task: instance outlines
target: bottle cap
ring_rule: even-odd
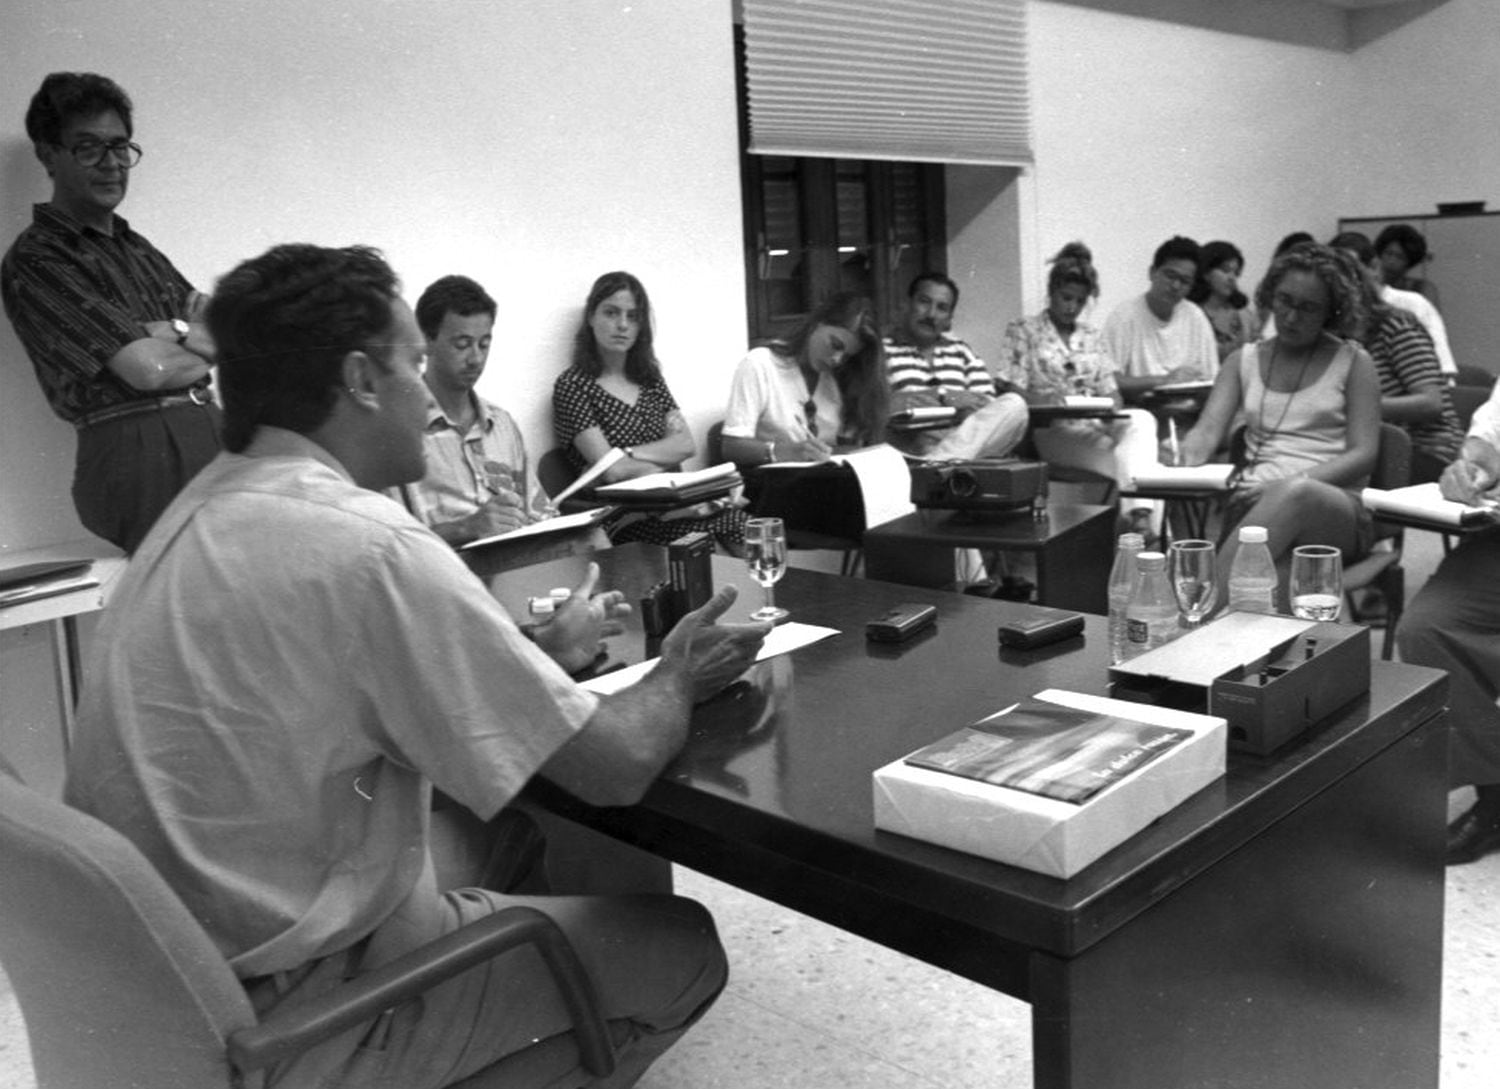
[[[1142,551],[1137,554],[1137,564],[1140,569],[1145,570],[1164,568],[1166,558],[1164,554],[1158,551]]]
[[[1137,532],[1127,532],[1120,534],[1118,541],[1118,548],[1131,549],[1138,551],[1144,548],[1144,535]]]
[[[1268,538],[1267,529],[1261,526],[1247,525],[1240,528],[1238,538],[1241,543],[1265,543]]]
[[[556,605],[551,596],[546,597],[531,597],[528,601],[528,606],[531,616],[540,619],[548,619],[554,614]]]
[[[548,595],[553,602],[557,604],[561,604],[569,599],[573,593],[570,587],[558,587],[550,590]]]

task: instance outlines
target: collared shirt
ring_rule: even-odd
[[[1219,370],[1219,358],[1212,325],[1199,307],[1185,301],[1178,303],[1170,317],[1164,322],[1149,309],[1144,294],[1122,302],[1108,316],[1102,330],[1103,345],[1120,374],[1133,377],[1164,376],[1182,366],[1206,381],[1214,380]]]
[[[491,482],[523,496],[529,521],[538,521],[548,515],[548,500],[536,476],[517,425],[506,411],[470,392],[477,418],[465,433],[448,418],[435,398],[430,399],[424,443],[427,469],[423,479],[403,489],[410,508],[419,520],[428,526],[460,520],[473,514],[495,494]]]
[[[135,390],[107,368],[108,361],[125,345],[148,336],[143,323],[184,317],[192,287],[171,262],[117,214],[110,234],[83,225],[49,203],[33,206],[33,222],[15,241],[0,264],[0,292],[6,312],[30,358],[48,402],[57,415],[70,423],[85,413],[158,394]]]
[[[991,397],[995,395],[995,382],[983,362],[963,340],[944,334],[940,335],[929,360],[919,346],[913,343],[903,333],[895,333],[883,339],[890,386],[893,392],[908,390],[959,390],[978,393]]]
[[[1013,320],[1006,328],[1004,352],[999,367],[999,378],[1039,401],[1061,401],[1062,397],[1078,395],[1113,396],[1118,392],[1114,364],[1105,350],[1097,329],[1080,322],[1076,324],[1071,336],[1063,337],[1045,310],[1038,315]]]
[[[244,978],[290,969],[353,945],[399,909],[421,923],[392,941],[419,943],[438,922],[426,837],[432,785],[485,819],[499,811],[599,706],[531,642],[449,547],[387,497],[360,487],[326,450],[299,434],[262,427],[244,454],[221,454],[192,480],[152,529],[117,584],[101,621],[68,765],[66,799],[128,836],[152,862]]]

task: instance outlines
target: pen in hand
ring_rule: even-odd
[[[1181,458],[1178,434],[1175,419],[1169,419],[1169,448],[1171,459],[1171,464],[1175,466],[1181,464]]]

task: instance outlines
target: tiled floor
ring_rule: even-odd
[[[678,870],[678,891],[707,903],[718,919],[734,970],[728,990],[700,1024],[644,1078],[640,1089],[847,1089],[1021,1087],[1031,1084],[1027,1006],[686,870]],[[1448,871],[1445,945],[1441,1089],[1491,1089],[1500,1082],[1500,854]],[[0,975],[0,1089],[35,1089],[22,1024],[13,996]],[[1407,547],[1408,586],[1418,588],[1439,557],[1436,536],[1410,534]]]

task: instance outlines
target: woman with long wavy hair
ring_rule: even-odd
[[[834,452],[882,442],[889,414],[889,389],[881,338],[875,325],[870,300],[845,291],[832,296],[816,307],[788,338],[751,350],[738,366],[733,380],[723,433],[725,455],[744,468],[779,461],[824,461]]]
[[[574,341],[571,365],[554,383],[553,406],[555,439],[575,468],[584,469],[617,448],[623,455],[602,474],[605,483],[676,469],[697,450],[688,422],[666,385],[653,346],[653,321],[649,298],[642,283],[629,272],[617,271],[599,276],[587,296]],[[722,549],[738,556],[743,550],[745,514],[738,506],[702,504],[703,509],[651,517],[634,512],[614,517],[603,526],[613,543],[638,540],[665,544],[694,531],[708,532]]]

